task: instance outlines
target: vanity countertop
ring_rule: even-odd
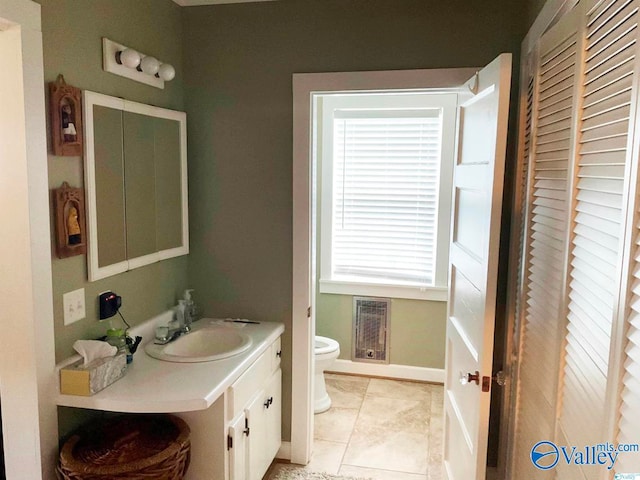
[[[172,413],[203,410],[208,408],[284,332],[283,323],[263,322],[256,324],[230,323],[227,328],[238,328],[252,337],[253,343],[247,351],[237,355],[216,361],[195,363],[174,363],[151,358],[144,350],[144,343],[152,339],[155,326],[159,323],[157,319],[148,322],[143,326],[131,330],[130,335],[143,335],[143,342],[138,349],[124,377],[90,397],[58,394],[57,405],[61,406],[129,413]],[[74,360],[68,359],[57,366],[58,369]],[[217,321],[210,319],[203,319],[198,322]]]

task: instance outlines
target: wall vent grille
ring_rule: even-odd
[[[365,297],[354,297],[353,304],[353,320],[352,361],[389,364],[389,331],[390,299]]]

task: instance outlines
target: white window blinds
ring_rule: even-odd
[[[325,94],[321,98],[316,120],[320,183],[318,200],[320,208],[319,235],[319,292],[326,293],[446,301],[451,202],[458,95],[454,93],[393,91],[380,93]]]
[[[434,281],[442,126],[440,109],[424,110],[390,110],[336,111],[334,115],[333,223],[332,260],[333,274],[412,284],[433,285]]]

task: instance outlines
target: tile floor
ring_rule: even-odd
[[[443,476],[441,470],[443,389],[441,385],[342,375],[326,374],[327,390],[332,399],[332,408],[326,412],[315,416],[315,431],[314,452],[310,463],[304,468],[308,470],[378,480],[440,480]],[[273,477],[283,465],[276,465],[269,477]]]

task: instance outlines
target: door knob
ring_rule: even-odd
[[[475,373],[468,373],[460,372],[460,375],[459,380],[462,385],[465,385],[473,382],[477,385],[479,385],[480,377],[479,371],[475,371]]]
[[[500,370],[493,375],[492,379],[497,385],[501,386],[505,386],[507,382],[507,376],[505,372],[501,370]]]

